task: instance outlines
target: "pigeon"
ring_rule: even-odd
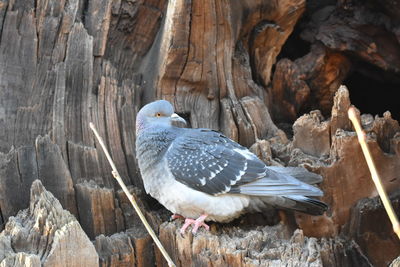
[[[309,197],[322,196],[323,192],[318,188],[312,185],[322,181],[322,177],[301,167],[284,167],[268,166],[246,148],[218,132],[210,129],[201,128],[195,129],[175,126],[177,122],[187,123],[184,119],[175,113],[172,105],[167,100],[160,100],[150,103],[141,108],[137,115],[136,122],[136,155],[144,186],[146,192],[156,199],[167,209],[173,213],[172,218],[184,217],[185,221],[180,231],[183,235],[189,226],[193,225],[192,232],[196,233],[199,227],[210,228],[205,222],[212,221],[225,223],[237,218],[247,212],[260,212],[275,208],[298,211],[313,215],[322,215],[327,209],[327,205],[319,200]]]

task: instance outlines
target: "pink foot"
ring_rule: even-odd
[[[181,234],[184,234],[186,230],[189,226],[193,224],[194,226],[192,230],[193,235],[194,234],[197,232],[198,228],[202,226],[207,230],[209,230],[209,226],[208,225],[204,223],[204,221],[208,215],[204,214],[206,215],[202,215],[198,218],[196,220],[188,218],[185,219],[185,222],[180,231]]]

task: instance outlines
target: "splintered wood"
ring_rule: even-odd
[[[348,111],[349,118],[353,124],[357,134],[359,143],[360,143],[363,152],[369,168],[371,175],[373,181],[376,187],[384,206],[391,221],[393,226],[394,231],[400,239],[400,225],[397,217],[390,202],[377,171],[366,142],[366,134],[362,131],[361,126],[357,117],[354,107],[350,107]]]

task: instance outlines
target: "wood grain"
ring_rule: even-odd
[[[0,0],[0,228],[1,232],[0,266],[38,266],[46,261],[56,264],[49,253],[52,244],[62,258],[75,242],[90,249],[89,264],[108,266],[144,266],[163,265],[160,255],[133,210],[113,179],[110,168],[88,126],[92,121],[104,139],[122,177],[138,201],[146,216],[180,266],[248,266],[286,264],[292,262],[314,266],[388,265],[398,251],[387,229],[375,228],[368,221],[381,219],[381,206],[366,199],[376,195],[347,115],[355,88],[340,87],[355,71],[383,83],[400,84],[399,1],[311,1],[297,0],[268,1],[154,0]],[[320,187],[326,193],[322,199],[331,206],[324,216],[318,217],[287,213],[248,215],[229,225],[213,225],[211,232],[183,238],[175,233],[180,222],[166,223],[170,214],[159,204],[144,193],[135,153],[135,116],[144,104],[160,98],[172,101],[177,113],[188,119],[190,127],[208,127],[219,131],[251,149],[266,163],[277,166],[303,166],[325,177]],[[359,114],[377,165],[394,203],[398,203],[400,139],[400,126],[388,111],[380,117],[361,110]],[[36,178],[80,223],[59,209],[48,235],[37,234],[29,213],[31,185]],[[12,234],[20,228],[15,222],[24,218],[23,233],[31,231],[39,241],[48,238],[54,243],[40,246],[43,255],[13,251],[8,244],[10,238],[19,238],[17,244],[27,252],[34,244]],[[69,228],[70,237],[64,235],[55,243],[54,229]],[[55,209],[47,201],[43,214]],[[68,257],[67,261],[78,266],[78,258]],[[377,97],[386,94],[376,88]],[[95,243],[95,251],[86,235]],[[365,237],[373,238],[373,246]]]

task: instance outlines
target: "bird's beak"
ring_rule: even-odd
[[[174,113],[173,113],[170,118],[171,118],[171,121],[176,122],[181,122],[185,124],[185,125],[187,124],[186,120],[179,116],[178,114]]]

